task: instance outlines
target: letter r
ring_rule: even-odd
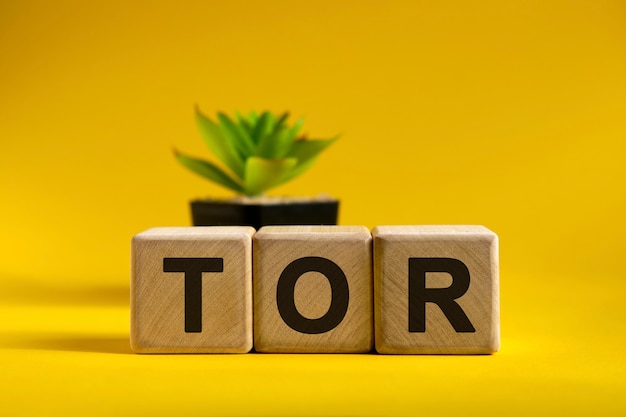
[[[409,332],[426,332],[426,303],[431,302],[436,304],[442,311],[457,333],[476,331],[466,314],[455,300],[464,295],[470,287],[470,274],[466,265],[458,259],[446,258],[409,258],[408,309]],[[443,272],[452,275],[452,284],[446,288],[426,288],[426,275],[430,272]]]

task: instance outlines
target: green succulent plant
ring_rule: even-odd
[[[248,196],[261,195],[267,190],[291,180],[303,173],[314,164],[319,154],[338,138],[311,140],[299,135],[303,122],[302,117],[292,125],[287,124],[288,113],[276,115],[266,111],[260,114],[252,112],[245,116],[238,113],[232,118],[222,112],[218,113],[216,121],[210,119],[196,107],[196,121],[203,139],[209,149],[224,166],[221,167],[211,162],[186,155],[174,150],[177,160],[188,169],[215,183],[241,194]]]

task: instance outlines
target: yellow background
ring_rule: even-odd
[[[619,1],[279,1],[19,1],[0,1],[0,231],[0,415],[530,415],[626,415],[624,243],[626,202],[626,5]],[[172,157],[172,148],[208,157],[192,120],[195,102],[207,113],[270,109],[306,117],[305,130],[313,137],[343,136],[304,177],[271,192],[276,195],[314,195],[324,192],[342,198],[340,224],[484,224],[501,236],[502,351],[494,356],[273,355],[213,356],[138,356],[128,348],[129,239],[148,227],[189,225],[188,201],[194,197],[225,196],[229,193],[184,170]]]

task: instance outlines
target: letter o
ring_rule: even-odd
[[[279,314],[287,325],[294,330],[306,334],[319,334],[327,332],[333,329],[340,324],[347,312],[349,301],[349,288],[345,274],[337,264],[327,258],[319,257],[303,257],[293,261],[284,269],[279,278],[277,286],[276,298]],[[295,306],[295,286],[298,279],[307,272],[319,272],[327,278],[331,286],[331,303],[329,309],[323,316],[316,319],[310,319],[302,316]]]

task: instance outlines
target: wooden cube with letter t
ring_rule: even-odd
[[[479,354],[496,352],[499,348],[499,295],[498,240],[496,234],[481,226],[380,226],[373,229],[374,249],[375,328],[376,349],[379,353],[400,354]]]
[[[131,346],[134,351],[144,353],[247,353],[252,347],[252,237],[255,231],[252,227],[190,227],[154,228],[134,236],[131,247]]]
[[[371,233],[366,227],[336,226],[271,226],[261,228],[254,237],[254,347],[258,352],[295,353],[346,353],[369,352],[373,347],[373,298]]]

